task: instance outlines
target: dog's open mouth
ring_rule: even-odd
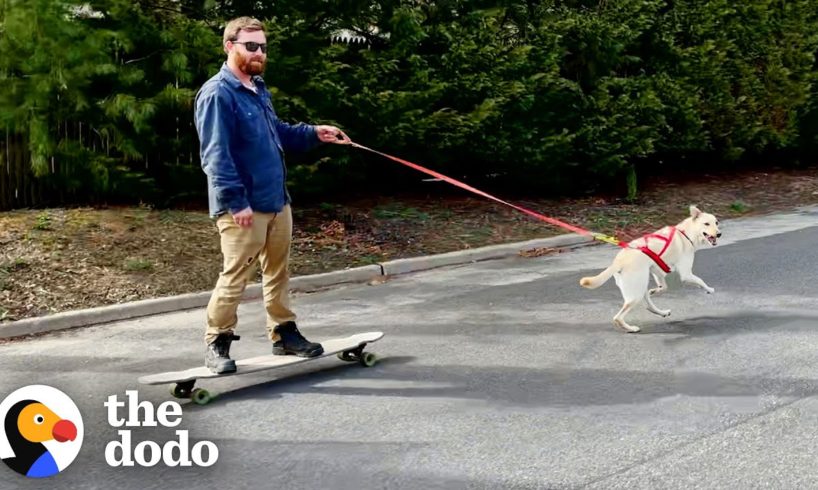
[[[716,246],[717,244],[717,238],[716,236],[712,236],[705,232],[703,232],[703,234],[708,241],[709,241],[712,246]]]

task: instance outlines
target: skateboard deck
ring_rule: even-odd
[[[321,342],[324,352],[319,356],[307,358],[290,355],[278,355],[270,354],[243,359],[235,360],[237,368],[235,372],[218,374],[212,372],[204,365],[186,370],[160,373],[138,377],[138,383],[152,385],[176,383],[171,389],[171,394],[177,398],[191,398],[195,403],[203,405],[209,402],[212,398],[209,392],[201,388],[193,388],[196,380],[201,379],[218,378],[252,373],[317,360],[333,355],[344,361],[351,362],[358,362],[366,367],[372,367],[378,359],[372,352],[363,352],[366,345],[383,337],[383,332],[367,332],[353,335],[348,337],[329,339]]]

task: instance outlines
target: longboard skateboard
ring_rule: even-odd
[[[154,385],[163,384],[174,384],[171,388],[171,394],[177,398],[190,398],[194,403],[205,405],[213,398],[207,390],[193,387],[197,379],[217,378],[252,373],[296,364],[319,359],[333,355],[344,361],[351,362],[358,362],[366,367],[374,366],[377,361],[376,355],[371,352],[363,352],[366,345],[383,337],[383,332],[368,332],[353,335],[348,337],[331,339],[320,342],[325,351],[319,356],[307,358],[290,355],[279,355],[269,354],[240,360],[236,360],[237,371],[219,374],[211,372],[207,367],[203,366],[181,371],[167,372],[139,377],[138,381],[142,384]]]

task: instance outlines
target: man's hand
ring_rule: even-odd
[[[250,206],[232,215],[235,223],[241,227],[251,227],[253,219],[253,212]]]
[[[319,125],[314,126],[319,140],[324,143],[345,144],[350,144],[351,140],[345,133],[335,126]]]

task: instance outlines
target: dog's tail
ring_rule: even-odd
[[[583,277],[580,281],[580,286],[590,289],[595,289],[602,285],[613,276],[614,273],[617,272],[617,266],[613,264],[601,272],[597,275],[592,277]]]

